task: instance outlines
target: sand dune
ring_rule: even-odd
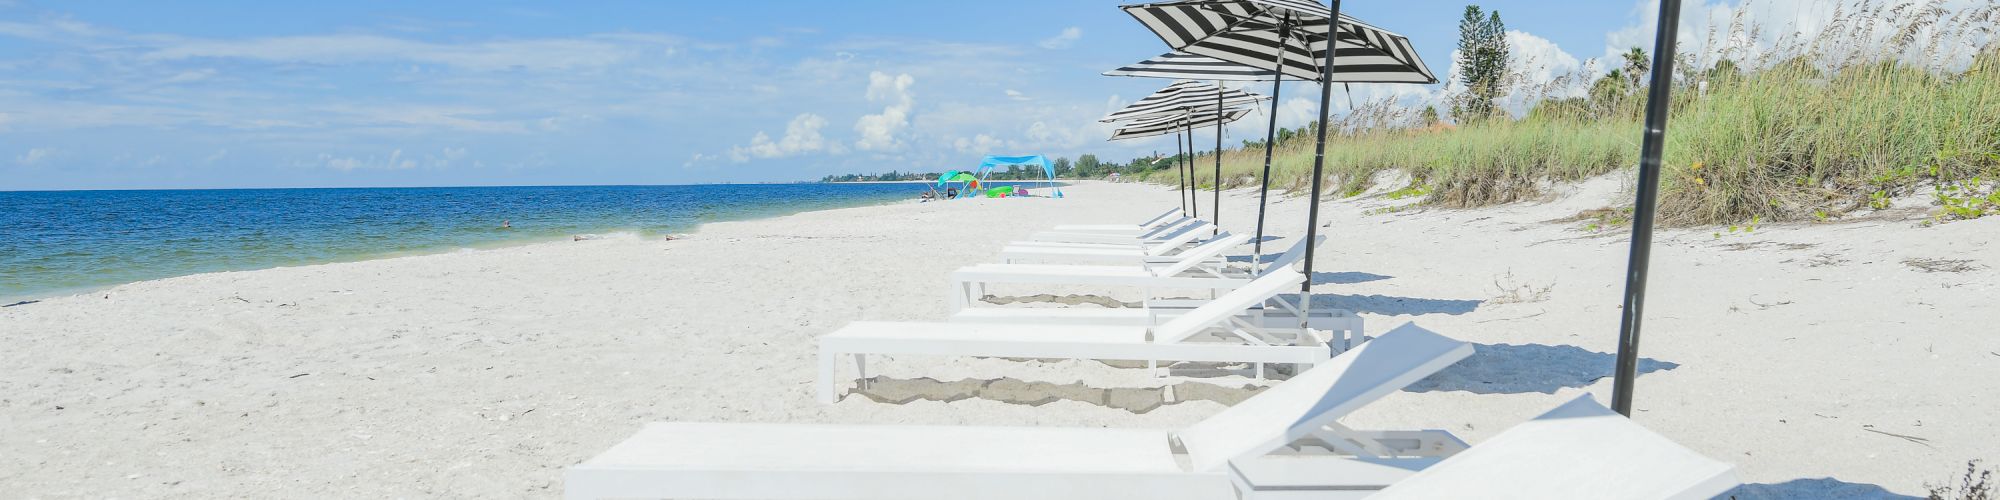
[[[650,420],[1176,427],[1197,420],[1265,385],[1239,370],[1183,369],[1167,379],[1098,362],[899,358],[870,364],[886,382],[868,394],[828,406],[813,402],[814,337],[856,319],[921,320],[944,317],[946,271],[992,258],[1002,243],[1056,223],[1132,222],[1175,202],[1173,191],[1148,186],[1089,183],[1067,189],[1068,199],[982,200],[830,210],[757,221],[712,224],[678,241],[612,238],[350,263],[188,276],[0,308],[0,490],[24,497],[555,496],[563,468],[603,450]],[[1738,464],[1750,497],[1920,494],[1925,482],[1944,482],[1972,458],[2000,459],[2000,401],[1990,397],[2000,376],[2000,289],[2000,217],[1919,228],[1911,208],[1834,224],[1761,227],[1752,232],[1672,230],[1658,236],[1636,420],[1707,455]],[[1323,216],[1332,239],[1318,258],[1316,293],[1368,317],[1371,334],[1411,321],[1478,345],[1476,356],[1348,418],[1352,427],[1447,428],[1474,443],[1585,390],[1608,400],[1626,246],[1622,228],[1591,232],[1580,222],[1549,222],[1623,199],[1616,179],[1598,179],[1549,202],[1475,210],[1385,209],[1409,202],[1373,196],[1331,204]],[[1276,196],[1271,233],[1290,238],[1303,232],[1304,199]],[[1247,235],[1255,193],[1225,195],[1221,225]],[[1130,293],[995,286],[999,295],[1089,294],[1134,301]]]

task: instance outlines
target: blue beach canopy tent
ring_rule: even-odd
[[[1064,197],[1056,184],[1053,164],[1043,156],[1037,155],[1029,156],[986,156],[977,171],[980,178],[985,179],[995,168],[1015,165],[1038,166],[1044,171],[1050,188],[1056,198]]]

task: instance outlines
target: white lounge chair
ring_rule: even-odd
[[[1595,402],[1587,393],[1531,421],[1516,426],[1366,498],[1383,500],[1464,498],[1497,499],[1571,499],[1708,500],[1739,485],[1732,465],[1705,457],[1643,427]]]
[[[1313,331],[1273,331],[1245,319],[1241,314],[1276,294],[1299,287],[1305,277],[1288,265],[1157,326],[1104,326],[906,322],[854,322],[820,337],[821,400],[830,403],[837,399],[838,359],[851,355],[864,380],[866,355],[923,355],[1124,360],[1253,363],[1260,378],[1266,363],[1310,365],[1326,361],[1332,353],[1360,343],[1358,338],[1323,339]]]
[[[1445,431],[1363,432],[1341,427],[1335,420],[1472,354],[1473,347],[1408,324],[1180,431],[1094,428],[677,423],[654,423],[603,453],[567,470],[564,496],[573,499],[624,498],[809,499],[1075,499],[1224,500],[1238,498],[1232,471],[1308,468],[1316,472],[1314,487],[1337,492],[1380,488],[1464,448],[1464,443]],[[1356,450],[1360,453],[1308,452],[1320,446]]]
[[[1137,234],[1161,225],[1187,219],[1184,211],[1179,207],[1174,207],[1139,224],[1072,224],[1058,225],[1051,229],[1057,232],[1103,232]]]
[[[1102,307],[1062,307],[966,308],[955,313],[948,320],[955,323],[1062,325],[1085,326],[1154,326],[1176,318],[1209,301],[1205,300],[1183,300],[1179,301],[1149,301],[1141,307],[1116,308]],[[1353,311],[1316,305],[1308,316],[1310,330],[1342,333],[1329,336],[1334,339],[1347,338],[1358,339],[1364,328],[1364,320]],[[1265,304],[1254,306],[1238,315],[1252,324],[1277,332],[1298,329],[1300,316],[1296,305],[1289,302],[1267,300]],[[1226,293],[1240,293],[1241,288]]]
[[[1197,230],[1162,242],[1136,245],[1132,244],[1115,245],[1099,244],[1040,244],[1036,242],[1013,242],[1002,248],[999,254],[1005,264],[1019,261],[1106,262],[1121,264],[1171,264],[1179,261],[1183,255],[1204,245],[1222,242],[1232,234],[1224,231],[1207,238],[1192,248],[1186,245],[1209,234],[1207,230]],[[1207,264],[1217,266],[1226,264],[1225,258],[1217,251],[1207,258]],[[1239,246],[1249,238],[1243,238],[1233,244]]]
[[[1177,224],[1172,228],[1157,234],[1149,234],[1146,238],[1134,237],[1122,237],[1116,241],[1098,242],[1027,240],[1008,241],[1007,246],[1026,246],[1080,248],[1118,248],[1122,249],[1138,247],[1150,249],[1164,245],[1169,249],[1185,245],[1216,232],[1207,221],[1191,219],[1188,222]]]
[[[1182,260],[1169,264],[1151,264],[1122,266],[1033,264],[983,264],[960,268],[950,274],[953,312],[967,308],[983,296],[987,283],[1007,283],[1145,288],[1149,298],[1153,289],[1205,289],[1213,291],[1234,289],[1247,283],[1256,276],[1246,270],[1202,266],[1228,248],[1239,245],[1248,238],[1239,234],[1217,240],[1220,245],[1212,246],[1208,244],[1177,254]],[[1305,244],[1302,240],[1265,267],[1266,272],[1272,269],[1287,267],[1303,258]],[[1315,241],[1325,241],[1325,236],[1317,236]]]
[[[1132,232],[1098,231],[1094,232],[1048,231],[1033,233],[1029,239],[1033,241],[1113,244],[1132,243],[1161,240],[1197,224],[1208,225],[1207,221],[1193,218],[1183,218],[1149,228]]]

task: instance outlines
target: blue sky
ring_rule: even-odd
[[[1166,47],[1108,1],[586,2],[46,2],[0,0],[0,190],[42,189],[706,183],[804,180],[830,173],[960,169],[987,154],[1097,155],[1115,161],[1173,147],[1170,139],[1108,143],[1097,117],[1169,82],[1099,76],[1098,72],[1162,53]],[[1516,53],[1553,72],[1576,71],[1617,47],[1648,40],[1651,3],[1622,0],[1555,2],[1509,0],[1479,2],[1502,13],[1516,41]],[[1411,37],[1436,73],[1448,75],[1462,2],[1346,2],[1349,14]],[[1441,86],[1356,88],[1357,98],[1384,97],[1420,104],[1447,91]],[[1315,87],[1288,87],[1279,119],[1289,126],[1309,120]],[[1262,135],[1261,115],[1252,118],[1228,131],[1231,142]]]

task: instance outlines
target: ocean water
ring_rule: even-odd
[[[573,235],[630,232],[649,237],[692,230],[706,222],[753,219],[819,209],[876,204],[916,197],[925,188],[917,183],[636,186],[407,188],[0,192],[0,300],[13,301],[132,282],[208,272],[258,269],[566,239]]]

